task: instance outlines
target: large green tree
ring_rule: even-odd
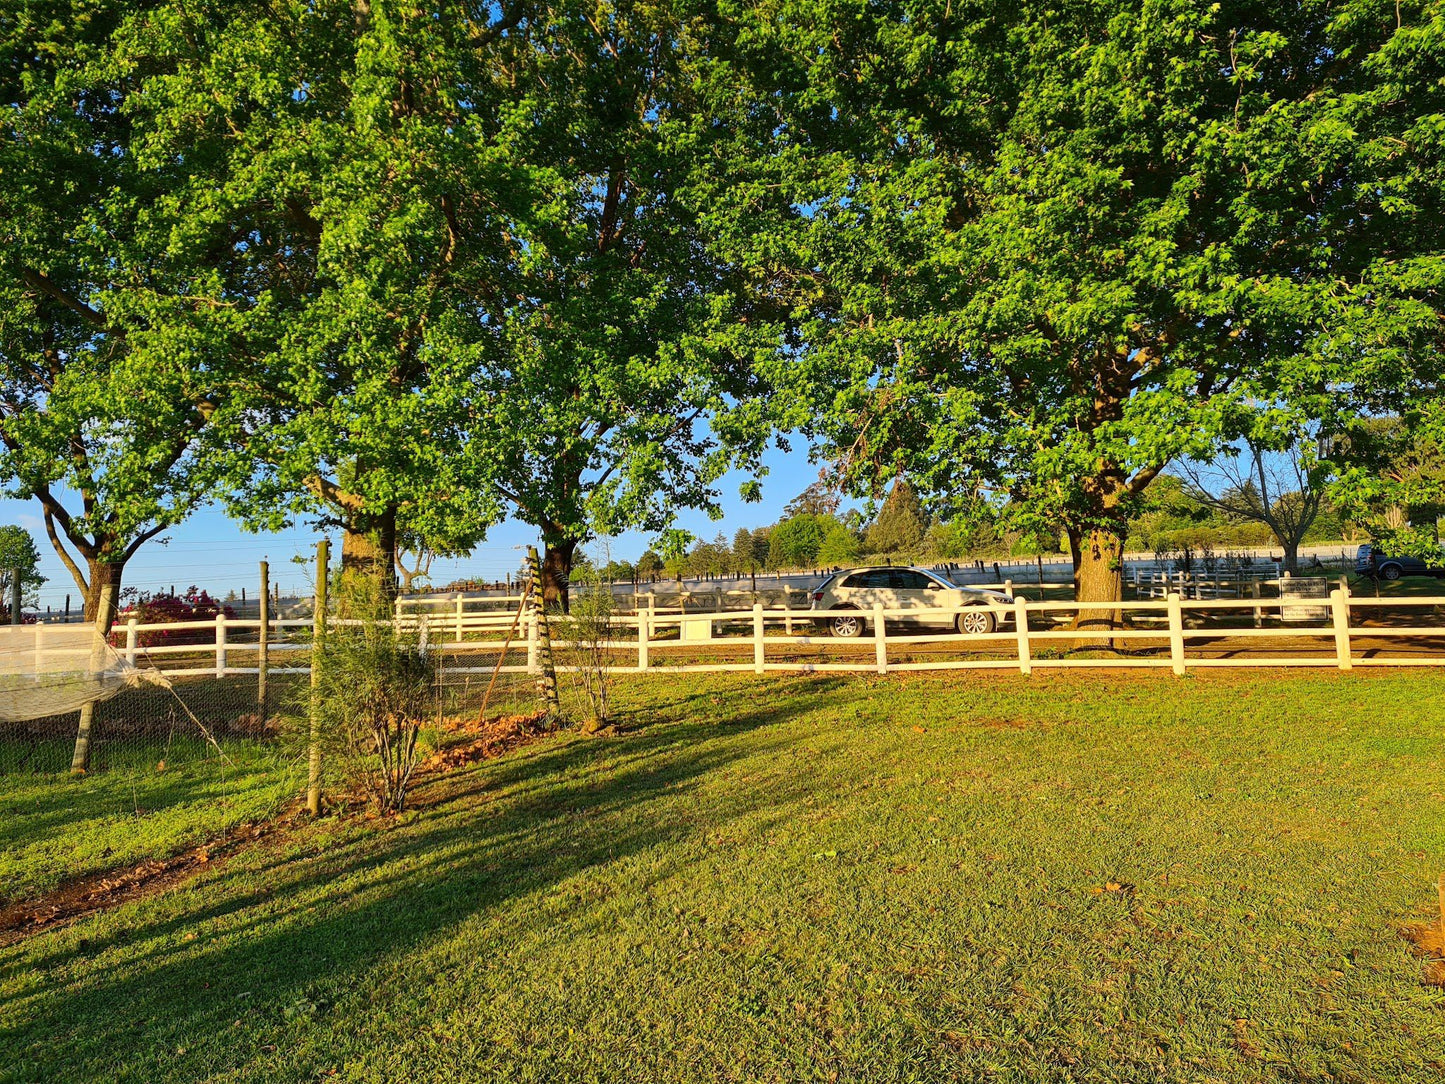
[[[187,171],[145,210],[144,222],[169,227],[168,249],[195,269],[185,301],[168,315],[224,366],[228,393],[210,421],[210,441],[227,466],[225,496],[228,508],[250,527],[274,530],[299,515],[342,530],[342,572],[374,575],[391,584],[399,538],[454,552],[477,539],[496,514],[494,429],[473,425],[487,414],[478,374],[494,363],[537,230],[553,212],[555,178],[529,161],[535,121],[498,64],[498,51],[521,17],[517,11],[467,4],[443,13],[409,4],[332,0],[309,4],[176,1],[137,8],[113,41],[109,63],[122,72],[143,62],[160,70],[131,95],[126,110],[139,131],[138,166],[156,172],[183,161]]]
[[[758,153],[725,182],[735,195],[731,241],[739,259],[770,270],[766,286],[796,305],[775,368],[796,393],[780,397],[780,424],[812,432],[860,490],[905,470],[936,504],[958,508],[986,499],[1019,528],[1062,522],[1072,545],[1080,600],[1118,600],[1126,523],[1139,496],[1171,459],[1210,457],[1238,435],[1239,403],[1265,403],[1286,431],[1338,389],[1402,388],[1405,359],[1417,386],[1437,383],[1423,340],[1438,336],[1438,173],[1407,158],[1438,162],[1438,88],[1412,50],[1438,48],[1439,3],[1230,2],[1071,0],[1000,5],[979,0],[771,0],[738,11],[747,29],[728,51],[719,110],[741,143],[756,141]],[[1406,297],[1408,312],[1382,312]]]
[[[144,213],[184,172],[175,161],[140,169],[126,102],[157,69],[144,57],[125,69],[106,63],[113,36],[135,6],[98,0],[89,3],[25,2],[0,17],[0,480],[13,494],[38,500],[49,538],[84,598],[86,617],[110,621],[126,562],[149,540],[181,521],[199,503],[209,483],[197,441],[218,401],[218,387],[208,359],[198,356],[161,310],[185,295],[189,269],[154,235]],[[112,612],[99,612],[108,587]]]
[[[756,389],[755,344],[749,318],[756,302],[736,269],[712,255],[694,187],[700,173],[710,181],[719,147],[706,106],[699,59],[706,42],[694,13],[707,7],[663,0],[579,0],[529,6],[530,17],[509,40],[504,66],[536,112],[534,154],[557,178],[556,226],[528,258],[526,295],[509,312],[503,330],[504,360],[490,372],[494,425],[515,434],[499,458],[499,484],[515,517],[538,528],[545,545],[542,574],[546,601],[565,604],[568,573],[578,545],[597,535],[668,529],[678,508],[718,509],[718,480],[730,465],[751,461],[759,433],[755,427],[727,423]]]
[[[684,195],[705,151],[708,125],[698,112],[690,18],[671,3],[536,2],[431,4],[326,0],[311,4],[172,1],[136,13],[119,40],[118,67],[146,59],[167,69],[136,98],[131,113],[147,135],[142,166],[184,159],[192,172],[151,213],[173,224],[172,249],[224,253],[190,288],[209,348],[227,360],[231,392],[210,423],[216,447],[229,451],[228,506],[250,526],[272,529],[301,514],[343,528],[343,569],[371,570],[389,581],[398,536],[452,551],[466,547],[503,513],[537,525],[547,546],[545,581],[549,601],[561,599],[575,546],[594,534],[666,526],[675,507],[715,504],[714,482],[728,461],[706,426],[707,417],[735,407],[756,371],[739,352],[748,330],[735,320],[724,267],[709,258]]]
[[[28,531],[18,525],[0,525],[0,613],[8,615],[15,585],[19,585],[22,605],[35,605],[37,600],[35,592],[46,580],[39,572],[39,552]]]

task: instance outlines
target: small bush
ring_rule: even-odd
[[[306,694],[300,717],[290,729],[292,742],[309,744],[311,738],[309,712],[314,706],[318,740],[325,763],[350,786],[365,791],[384,813],[403,810],[410,781],[420,757],[419,739],[426,722],[438,709],[438,673],[435,658],[426,648],[424,629],[399,629],[391,619],[391,608],[384,594],[365,585],[346,586],[340,610],[348,620],[331,624],[320,656],[317,686]]]
[[[608,644],[616,638],[615,599],[609,587],[596,578],[578,584],[575,580],[568,614],[554,616],[556,635],[568,644],[562,654],[575,689],[585,709],[582,727],[585,732],[603,729],[610,721],[611,664]]]

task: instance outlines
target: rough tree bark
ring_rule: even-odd
[[[113,625],[122,583],[124,564],[96,558],[87,558],[88,581],[82,588],[84,599],[84,617],[87,622],[101,622],[107,630]],[[107,613],[102,614],[101,610],[103,600],[106,604]]]
[[[543,605],[552,609],[560,608],[564,612],[570,612],[569,588],[571,571],[579,541],[556,533],[544,532],[544,553],[541,566],[543,594]]]
[[[341,569],[343,583],[359,579],[369,579],[378,583],[384,595],[390,596],[395,594],[397,580],[395,561],[396,535],[396,508],[390,506],[377,514],[354,512],[348,516],[343,526]]]

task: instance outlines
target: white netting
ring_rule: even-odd
[[[73,712],[87,703],[111,697],[127,686],[137,685],[145,678],[116,652],[93,625],[38,625],[0,627],[0,722],[18,722]]]

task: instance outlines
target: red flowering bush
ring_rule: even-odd
[[[217,615],[223,613],[229,618],[236,616],[233,609],[216,601],[208,592],[191,585],[183,595],[168,594],[136,595],[130,605],[117,614],[117,627],[112,637],[117,646],[125,646],[124,625],[134,618],[140,625],[208,621],[214,621]],[[140,647],[214,644],[214,631],[207,629],[140,631],[136,645]]]

